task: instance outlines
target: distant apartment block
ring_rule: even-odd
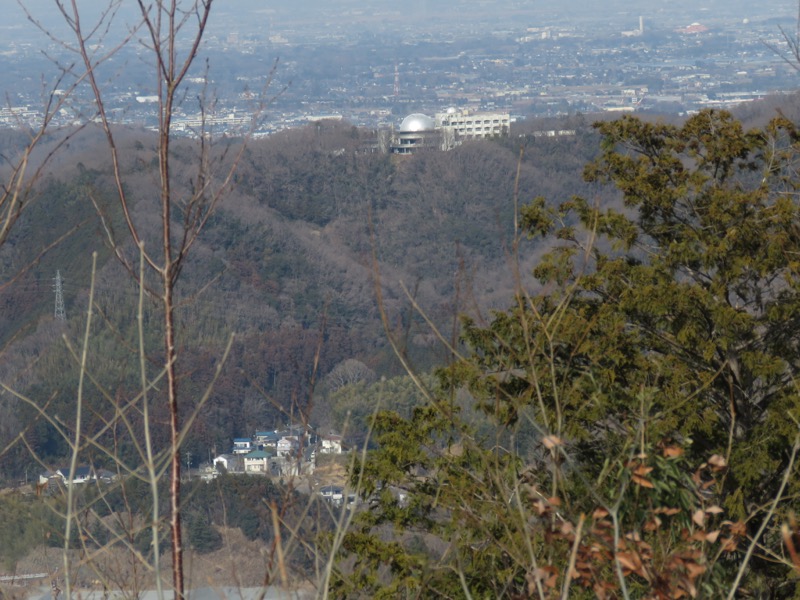
[[[465,110],[458,110],[451,108],[446,111],[435,115],[435,127],[442,130],[445,134],[452,133],[455,140],[478,139],[508,135],[510,124],[510,113],[480,112],[472,112]]]

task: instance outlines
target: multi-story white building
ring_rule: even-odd
[[[493,137],[508,136],[510,127],[510,113],[480,112],[472,112],[468,110],[458,110],[453,107],[444,112],[435,114],[435,128],[442,131],[443,137],[443,149],[449,149],[466,139],[480,139]]]

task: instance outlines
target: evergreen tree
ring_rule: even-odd
[[[795,380],[800,364],[797,325],[800,290],[797,279],[800,253],[800,206],[795,199],[798,132],[792,123],[778,117],[766,129],[746,132],[729,113],[708,110],[691,118],[681,127],[649,124],[630,117],[597,126],[604,136],[603,153],[585,172],[588,181],[613,183],[622,193],[625,210],[595,206],[579,197],[553,211],[538,200],[524,211],[523,224],[530,232],[551,235],[563,241],[534,270],[546,290],[558,285],[562,291],[519,302],[512,312],[501,316],[484,332],[468,323],[466,333],[487,368],[490,360],[504,361],[506,368],[534,363],[544,357],[554,362],[561,375],[550,384],[512,377],[523,393],[503,389],[510,409],[535,388],[542,398],[541,424],[580,443],[595,464],[615,438],[643,424],[652,440],[667,436],[693,440],[692,447],[697,456],[719,453],[732,465],[722,493],[727,508],[744,517],[751,502],[760,503],[774,492],[788,461],[800,414]],[[543,352],[519,356],[513,329],[532,321],[533,312],[543,319],[561,319],[557,333],[541,330],[532,333]],[[510,341],[495,352],[486,342],[493,339]],[[643,404],[641,390],[649,391]]]
[[[462,338],[467,348],[440,376],[440,387],[408,418],[387,410],[374,422],[377,447],[353,471],[353,484],[373,498],[373,506],[340,541],[343,569],[334,573],[330,587],[338,597],[408,593],[428,597],[562,597],[573,586],[571,597],[669,597],[726,595],[746,577],[750,590],[794,594],[786,579],[792,563],[781,558],[778,516],[795,507],[798,488],[795,472],[800,401],[795,381],[800,363],[797,323],[799,306],[800,206],[796,200],[799,133],[792,123],[778,117],[762,130],[746,131],[729,113],[707,110],[690,118],[681,126],[647,123],[631,117],[596,125],[603,137],[602,152],[585,170],[586,181],[616,186],[623,204],[601,206],[579,197],[552,208],[541,197],[522,210],[522,232],[548,240],[551,249],[533,270],[540,285],[534,293],[520,287],[510,310],[497,313],[487,326],[464,318]],[[761,559],[740,553],[747,535],[764,545]],[[464,408],[477,408],[485,418],[483,425],[467,419]]]
[[[208,518],[204,515],[195,512],[188,519],[188,537],[190,546],[197,552],[202,554],[212,552],[222,547],[223,540],[221,535],[209,522]]]

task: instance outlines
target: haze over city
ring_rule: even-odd
[[[208,89],[216,96],[218,112],[228,115],[252,111],[254,96],[270,99],[262,129],[265,134],[327,115],[368,127],[392,126],[413,110],[432,114],[447,107],[507,110],[516,117],[605,111],[650,110],[680,113],[708,106],[727,106],[795,88],[797,73],[779,54],[787,48],[782,33],[794,31],[797,4],[784,0],[766,6],[747,2],[603,2],[483,2],[420,0],[401,2],[263,2],[256,0],[218,0],[201,50],[208,63]],[[30,0],[11,6],[0,28],[0,88],[8,105],[34,110],[42,103],[43,83],[54,80],[61,68],[75,58],[68,46],[57,42],[69,38],[64,21],[48,0]],[[120,122],[150,124],[153,118],[141,100],[155,93],[139,48],[135,43],[118,52],[101,69],[115,91],[112,109]],[[135,3],[123,2],[117,9],[111,30],[103,37],[99,31],[90,41],[97,53],[110,50],[109,43],[127,35],[138,37]],[[104,1],[81,2],[83,28],[91,24],[106,5]],[[196,66],[195,77],[204,77],[205,67]],[[31,25],[35,19],[49,35]]]

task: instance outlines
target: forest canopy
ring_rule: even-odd
[[[580,196],[554,205],[540,197],[521,210],[521,235],[552,240],[552,247],[533,270],[541,286],[536,292],[520,286],[509,310],[497,312],[488,324],[464,317],[461,349],[452,366],[441,370],[429,400],[407,417],[392,411],[379,412],[374,421],[375,449],[352,472],[353,483],[375,491],[378,502],[343,539],[339,552],[344,561],[333,586],[341,598],[360,592],[389,597],[402,588],[423,596],[522,597],[587,597],[732,597],[740,587],[758,596],[794,597],[798,566],[779,531],[798,507],[797,449],[800,417],[798,329],[800,242],[797,164],[800,136],[795,124],[779,116],[763,128],[748,131],[726,111],[706,110],[675,126],[628,117],[595,125],[602,136],[601,154],[583,171],[587,182],[616,187],[625,205],[613,207]],[[465,389],[490,426],[479,428],[465,419],[458,396]]]

